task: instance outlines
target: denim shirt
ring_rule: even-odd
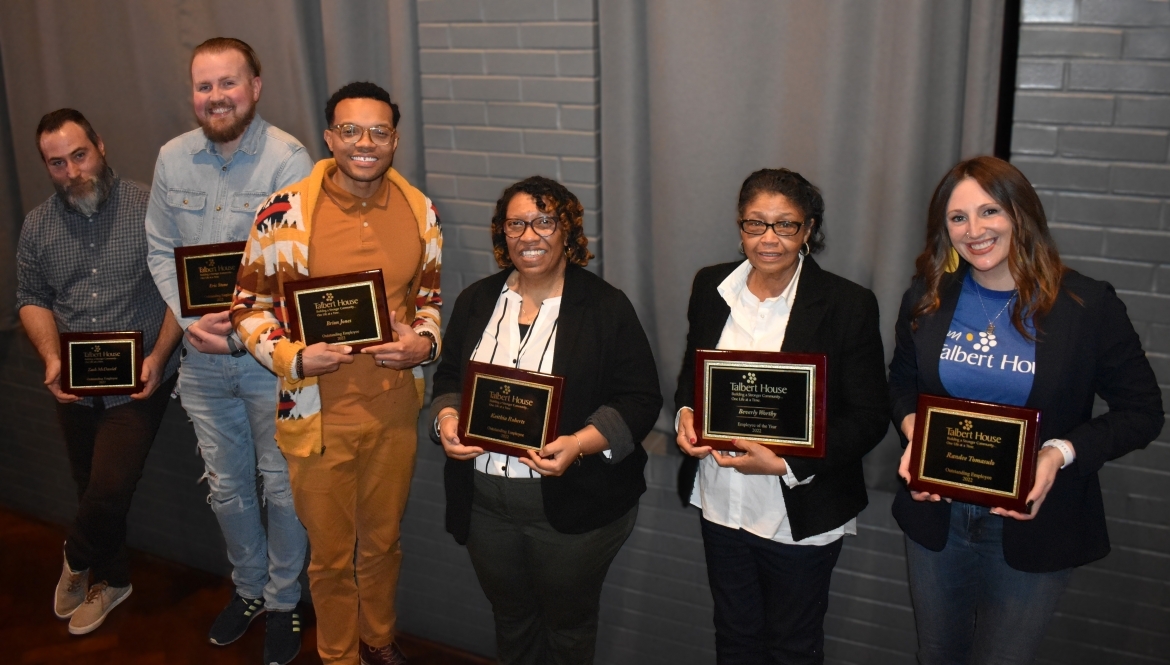
[[[180,317],[178,289],[174,252],[175,247],[247,240],[256,211],[270,194],[307,177],[314,165],[303,145],[294,137],[268,123],[257,114],[246,130],[234,154],[223,156],[199,128],[174,138],[161,148],[156,164],[146,216],[146,228],[149,245],[148,265],[160,292],[184,330],[199,317]]]

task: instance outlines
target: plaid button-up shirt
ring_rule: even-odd
[[[17,254],[17,310],[29,304],[53,311],[59,332],[88,332],[138,330],[143,333],[144,354],[150,354],[156,343],[166,308],[147,267],[147,242],[144,224],[149,195],[136,185],[116,177],[112,191],[97,213],[88,218],[70,208],[55,194],[28,214],[22,227]],[[177,351],[167,361],[163,379],[173,374],[179,365]],[[131,402],[128,396],[104,397],[107,408]],[[85,398],[80,403],[92,406],[93,398]]]

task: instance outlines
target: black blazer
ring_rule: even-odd
[[[656,423],[662,403],[657,371],[651,349],[634,309],[624,293],[583,268],[570,264],[566,270],[558,323],[553,373],[565,378],[559,435],[567,435],[580,429],[603,404],[617,411],[633,438],[633,452],[612,464],[599,454],[589,455],[558,477],[542,477],[541,486],[546,517],[555,530],[565,533],[584,533],[615,521],[635,506],[646,487],[643,472],[647,457],[640,443]],[[448,401],[462,391],[463,372],[491,316],[510,269],[488,277],[468,286],[457,298],[444,338],[443,358],[434,378],[435,402]],[[467,541],[472,506],[474,462],[447,459],[444,471],[446,498],[446,528],[461,545]]]
[[[799,353],[823,353],[827,355],[827,376],[826,456],[820,459],[789,457],[784,459],[799,481],[816,474],[810,483],[791,488],[781,483],[795,541],[840,527],[863,510],[868,502],[861,459],[880,442],[888,428],[883,344],[880,336],[878,303],[871,291],[821,268],[813,258],[806,256],[781,351]],[[720,283],[743,262],[735,262],[702,268],[695,277],[688,309],[689,333],[675,398],[676,410],[694,405],[694,360],[696,348],[715,348],[731,310],[716,290]],[[684,504],[689,502],[700,460],[686,456],[679,473],[678,490]]]
[[[1094,280],[1070,270],[1063,277],[1062,289],[1051,311],[1037,321],[1036,368],[1032,388],[1025,406],[1042,410],[1039,440],[1064,439],[1073,442],[1077,461],[1057,473],[1053,486],[1033,521],[1004,518],[1003,551],[1008,566],[1026,572],[1052,572],[1088,563],[1106,556],[1110,549],[1097,471],[1105,462],[1145,446],[1159,434],[1164,423],[1160,389],[1123,304],[1108,283]],[[904,417],[916,411],[918,393],[949,396],[939,378],[939,356],[958,302],[968,263],[957,272],[945,275],[940,285],[940,306],[935,312],[919,319],[917,330],[911,330],[910,314],[926,287],[917,279],[904,295],[896,325],[896,350],[889,369],[892,417],[898,431]],[[942,551],[948,539],[950,509],[946,502],[915,502],[904,487],[896,494],[892,513],[909,538],[933,551]],[[1094,394],[1100,395],[1110,407],[1108,413],[1092,418]]]

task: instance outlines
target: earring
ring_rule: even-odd
[[[947,258],[944,267],[945,272],[952,273],[956,271],[960,264],[960,257],[957,251],[953,246],[947,251]]]
[[[741,240],[738,247],[738,251],[741,255],[745,255],[744,245],[743,244]]]
[[[810,245],[805,241],[802,245],[802,256],[807,256],[811,253],[811,249]]]

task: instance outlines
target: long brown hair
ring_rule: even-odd
[[[911,318],[916,328],[918,318],[936,311],[940,306],[939,285],[948,265],[954,262],[954,250],[947,227],[947,207],[953,191],[959,183],[968,178],[972,179],[1001,206],[1012,222],[1012,237],[1008,255],[1009,269],[1018,289],[1018,306],[1013,308],[1011,320],[1015,328],[1028,339],[1035,339],[1024,325],[1030,319],[1039,331],[1037,319],[1050,311],[1058,296],[1063,274],[1067,269],[1062,263],[1050,233],[1042,203],[1026,177],[1009,162],[990,156],[980,156],[960,162],[944,176],[934,191],[928,210],[925,248],[916,260],[916,278],[924,282],[927,288],[914,308]]]

